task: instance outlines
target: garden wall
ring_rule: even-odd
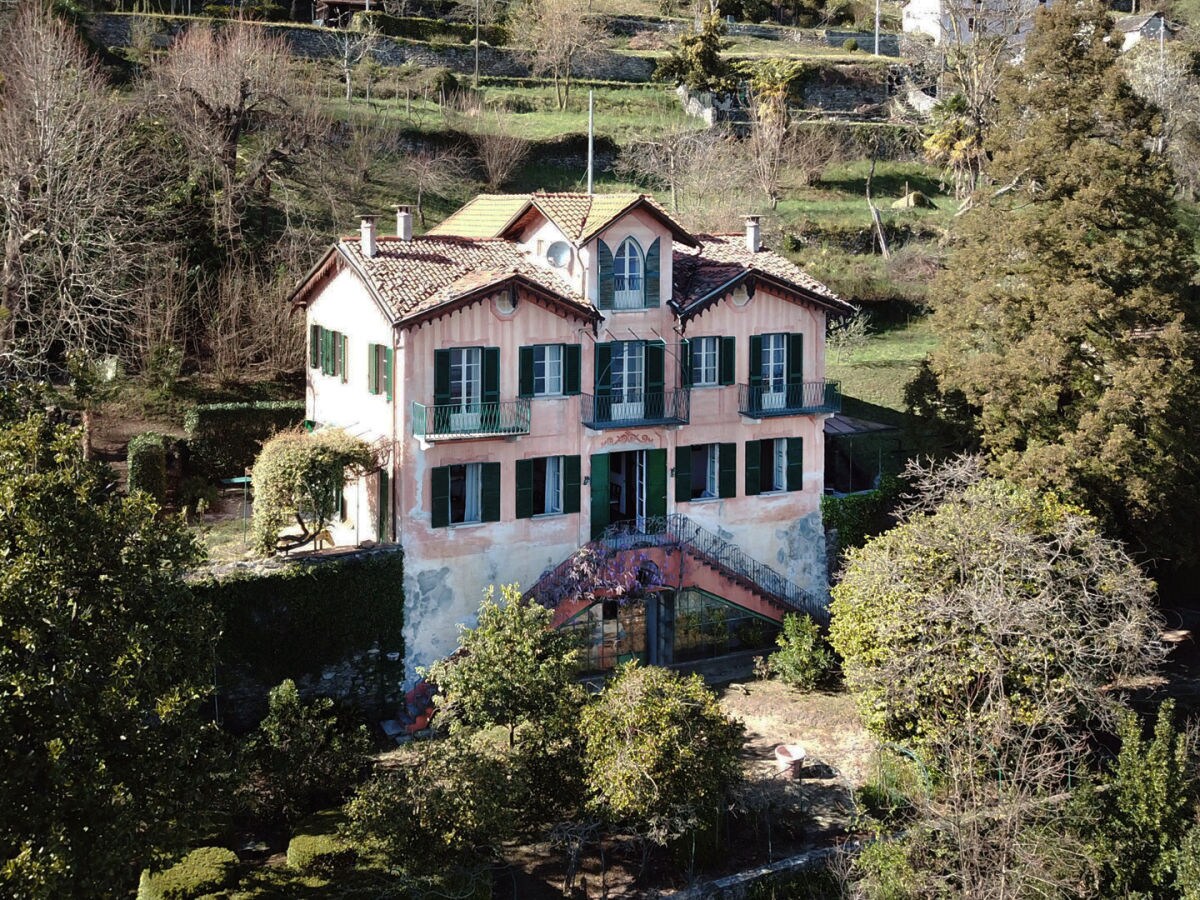
[[[215,660],[218,719],[237,732],[254,726],[266,712],[268,690],[286,678],[294,679],[304,699],[327,697],[381,719],[394,714],[402,698],[404,593],[403,586],[403,556],[399,548],[378,548],[335,555],[316,555],[226,566],[200,575],[193,588],[213,601],[225,621]]]

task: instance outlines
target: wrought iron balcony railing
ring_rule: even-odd
[[[603,396],[581,395],[581,415],[584,426],[594,429],[652,425],[667,425],[688,424],[690,413],[690,391],[686,388],[665,391]]]
[[[510,401],[470,404],[428,405],[414,402],[412,411],[414,436],[430,441],[497,436],[521,435],[530,433],[530,399],[518,399]]]
[[[839,381],[811,381],[778,387],[739,385],[739,411],[744,415],[756,418],[802,414],[839,413],[842,405]]]

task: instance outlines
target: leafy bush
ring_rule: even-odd
[[[852,53],[859,50],[859,45],[857,39],[853,38],[847,38],[843,43],[842,48],[845,52]]]
[[[136,900],[191,900],[231,886],[234,882],[239,860],[235,852],[219,847],[203,847],[195,849],[172,867],[158,873],[142,872]]]
[[[198,476],[188,476],[183,479],[179,489],[179,503],[192,514],[204,510],[210,510],[219,502],[219,490],[205,478]]]
[[[394,16],[380,11],[356,12],[351,19],[351,30],[365,30],[369,22],[382,35],[423,41],[465,44],[475,41],[475,26],[471,23],[452,22],[440,19]],[[507,29],[499,25],[480,25],[479,38],[482,42],[495,46],[508,45],[509,35]]]
[[[320,533],[336,511],[337,502],[347,478],[360,474],[371,466],[371,449],[364,441],[336,428],[327,428],[314,433],[297,430],[280,433],[267,441],[254,465],[252,478],[254,490],[253,526],[256,550],[263,555],[274,554],[281,546],[280,531],[293,517],[301,522],[305,530],[301,535],[288,538],[282,545],[288,549],[303,545]]]
[[[660,842],[693,827],[700,817],[716,812],[742,774],[739,757],[744,741],[744,726],[725,715],[716,699],[698,675],[685,676],[659,667],[641,667],[634,662],[622,666],[593,703],[584,709],[579,723],[584,745],[584,770],[594,812],[615,823],[628,821],[647,826]]]
[[[854,863],[853,870],[858,890],[856,895],[876,900],[911,900],[924,895],[920,878],[909,858],[909,847],[904,840],[876,840],[866,845]]]
[[[347,728],[340,722],[330,700],[321,697],[310,704],[303,703],[294,682],[286,680],[270,692],[268,714],[242,748],[240,768],[244,776],[238,792],[243,807],[254,819],[264,822],[292,822],[321,808],[343,800],[366,773],[370,743],[365,727]]]
[[[1180,900],[1200,900],[1200,825],[1194,825],[1188,832],[1179,849],[1176,878],[1176,888],[1179,894]]]
[[[889,475],[881,477],[879,485],[875,490],[843,496],[823,495],[821,502],[822,519],[826,530],[836,531],[838,548],[844,550],[860,547],[870,538],[887,530],[893,523],[892,513],[899,501],[904,482],[896,476]]]
[[[150,495],[157,502],[161,504],[166,498],[166,453],[167,437],[153,432],[146,432],[136,436],[130,440],[127,451],[128,465],[128,489],[131,494],[136,491],[142,491]]]
[[[808,615],[789,615],[784,618],[782,631],[777,638],[778,650],[770,656],[770,669],[787,684],[803,692],[808,692],[829,681],[836,672],[837,666],[835,657],[820,632],[819,627]]]
[[[253,465],[264,441],[276,433],[299,425],[304,420],[305,406],[302,401],[259,401],[255,402],[197,405],[185,415],[184,426],[188,435],[189,473],[201,475],[212,481],[241,476]]]
[[[321,834],[319,835],[298,835],[292,838],[287,847],[287,866],[302,872],[321,874],[333,874],[351,868],[357,862],[357,851],[335,835]]]

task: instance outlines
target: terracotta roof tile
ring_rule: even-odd
[[[553,294],[585,315],[595,316],[594,308],[551,270],[531,262],[515,243],[496,239],[476,239],[429,235],[407,241],[391,238],[379,239],[375,257],[364,258],[358,238],[345,238],[338,247],[366,277],[370,285],[401,321],[451,302],[478,289],[516,275]]]
[[[496,238],[529,201],[529,194],[483,194],[474,198],[437,225],[427,231],[427,235],[479,238]]]
[[[747,247],[744,235],[700,235],[695,236],[700,244],[697,248],[675,247],[673,259],[673,303],[681,313],[687,313],[690,307],[707,299],[714,291],[749,273],[760,273],[795,287],[824,301],[827,305],[845,312],[855,311],[853,307],[781,255],[764,249],[752,253]]]

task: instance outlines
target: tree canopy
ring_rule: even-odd
[[[931,360],[943,394],[961,393],[975,410],[979,434],[997,472],[1037,490],[1053,489],[1115,526],[1136,552],[1177,560],[1195,559],[1194,517],[1199,512],[1195,452],[1198,436],[1197,313],[1191,240],[1178,221],[1169,166],[1151,147],[1159,123],[1152,109],[1134,94],[1119,70],[1107,12],[1099,5],[1060,4],[1039,13],[1021,65],[1007,68],[1001,85],[999,123],[988,139],[993,185],[979,192],[956,233],[955,248],[934,289],[935,327],[943,341]]]
[[[182,577],[201,558],[199,549],[179,519],[159,517],[156,505],[143,493],[125,498],[112,492],[112,471],[82,459],[78,434],[67,427],[53,427],[42,413],[19,417],[16,404],[0,403],[14,418],[0,424],[0,731],[0,894],[25,897],[110,896],[129,887],[158,851],[176,848],[183,822],[194,822],[205,766],[199,762],[206,738],[197,708],[209,685],[216,621],[212,608],[188,590]]]

